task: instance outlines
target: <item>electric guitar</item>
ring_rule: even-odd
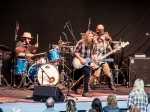
[[[104,63],[104,61],[113,61],[113,59],[104,59],[107,57],[118,50],[120,50],[120,48],[125,47],[127,45],[129,45],[129,42],[121,42],[121,45],[116,48],[110,52],[102,56],[102,54],[101,52],[98,56],[98,64],[97,66],[96,61],[91,59],[92,58],[85,58],[85,62],[83,65],[77,57],[74,57],[73,62],[74,63],[72,63],[75,69],[80,69],[84,66],[92,66],[92,64],[93,62],[95,66],[96,65],[94,68],[97,69],[100,65]]]

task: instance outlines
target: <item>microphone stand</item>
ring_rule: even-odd
[[[127,68],[133,72],[135,76],[134,81],[135,83],[135,81],[137,77],[137,76],[136,72],[127,65],[122,61],[122,64],[126,66]],[[127,82],[127,87],[129,87],[129,82]]]
[[[88,29],[89,31],[90,27],[91,21],[89,17],[89,19]]]
[[[19,28],[19,22],[17,20],[16,24],[15,35],[14,39],[15,37],[15,41],[17,41],[18,32]]]
[[[66,24],[67,27],[71,34],[73,38],[72,40],[73,44],[73,52],[74,50],[74,46],[76,45],[77,41],[74,35],[73,36],[73,32],[72,27],[71,30],[68,26],[68,24]],[[71,24],[68,20],[68,22],[70,25],[71,26]],[[73,57],[74,57],[73,53],[72,56]],[[74,72],[73,67],[72,70]],[[74,74],[75,73],[73,73],[73,74]],[[74,78],[74,75],[73,76]]]
[[[44,72],[47,76],[51,84],[51,79],[48,75],[43,69],[41,66],[39,66],[42,70],[42,87],[43,85],[43,74]]]
[[[74,35],[73,36],[73,31],[71,31],[71,30],[68,26],[68,24],[66,24],[67,27],[71,34],[73,38],[74,43],[75,45],[75,41],[77,44],[77,41]],[[69,23],[70,25],[70,22]]]
[[[70,96],[73,98],[75,97],[71,95],[70,92],[70,88],[69,90],[70,86],[70,82],[69,84],[70,79],[68,75],[66,75],[67,79],[68,92],[67,92],[66,96]],[[63,33],[65,36],[67,42],[68,48],[70,47],[69,46],[67,35],[63,32]],[[70,52],[70,48],[69,50],[69,54]],[[66,98],[67,101],[67,97]],[[63,62],[63,64],[64,64],[64,63]]]

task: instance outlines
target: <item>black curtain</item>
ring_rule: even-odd
[[[67,27],[64,30],[64,26],[68,20],[70,21],[73,31],[73,33],[77,40],[81,39],[80,33],[86,32],[88,28],[89,18],[91,19],[91,23],[90,28],[91,30],[95,31],[97,25],[102,23],[105,27],[105,31],[109,32],[110,35],[114,41],[120,39],[125,42],[129,41],[130,44],[124,48],[124,61],[127,62],[128,57],[137,53],[144,53],[148,56],[150,56],[150,51],[149,53],[150,45],[150,38],[145,34],[150,32],[150,1],[134,0],[124,0],[126,1],[118,0],[64,0],[6,0],[1,0],[0,3],[0,44],[9,47],[13,52],[15,48],[15,40],[14,40],[16,24],[17,20],[19,23],[18,41],[25,31],[31,32],[32,36],[34,37],[32,40],[32,44],[35,44],[37,40],[36,39],[37,33],[39,38],[39,47],[36,53],[44,52],[48,52],[49,48],[49,44],[58,44],[59,39],[61,35],[62,41],[67,41],[62,33],[62,31],[66,33],[69,41],[73,44],[73,37],[70,33]]]

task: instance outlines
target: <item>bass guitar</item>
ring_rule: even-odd
[[[102,56],[102,54],[101,52],[98,56],[98,60],[96,63],[96,61],[91,59],[92,58],[85,58],[85,62],[83,65],[77,57],[74,57],[73,62],[72,63],[74,68],[76,69],[80,69],[84,66],[91,66],[92,67],[93,62],[95,66],[94,68],[97,69],[100,65],[104,63],[104,61],[115,61],[112,59],[104,59],[113,53],[115,53],[118,49],[119,51],[121,47],[122,48],[126,46],[127,45],[129,45],[129,42],[121,42],[121,45],[116,48],[110,52]],[[98,62],[98,65],[97,63]]]

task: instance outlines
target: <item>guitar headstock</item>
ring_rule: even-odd
[[[127,42],[121,42],[121,47],[125,47],[125,46],[129,45],[129,44],[128,40]]]

